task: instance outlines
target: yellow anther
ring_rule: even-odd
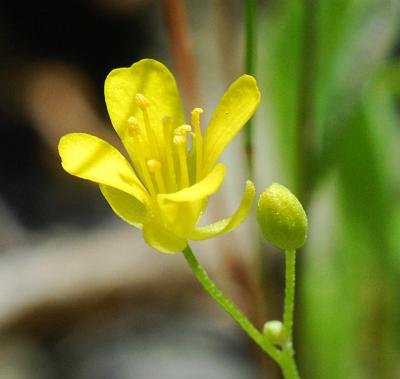
[[[147,108],[150,104],[149,100],[142,94],[138,93],[135,95],[135,99],[138,106],[142,109]]]
[[[155,172],[160,170],[161,168],[161,164],[158,160],[152,159],[151,159],[147,161],[147,166],[149,170],[151,173],[155,173]]]
[[[136,117],[132,116],[130,117],[129,117],[127,121],[128,125],[128,133],[133,136],[134,136],[140,133],[141,129],[138,121]]]
[[[138,119],[136,117],[132,116],[130,116],[127,121],[129,125],[131,125],[135,126],[139,124]]]
[[[150,173],[154,174],[155,181],[157,185],[159,194],[160,193],[164,193],[166,192],[166,188],[164,183],[163,176],[161,170],[162,165],[159,161],[154,159],[151,159],[147,161],[147,166],[149,170]]]
[[[185,124],[183,125],[182,125],[176,128],[174,132],[176,134],[183,134],[187,132],[191,132],[192,131],[192,127],[189,125]]]
[[[173,138],[173,143],[176,145],[181,145],[185,144],[187,139],[186,138],[184,135],[180,134],[176,134]]]
[[[192,118],[195,115],[200,115],[204,113],[202,112],[204,112],[202,108],[197,107],[193,109],[192,114]]]

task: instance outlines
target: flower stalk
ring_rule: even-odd
[[[295,287],[295,269],[296,249],[285,250],[285,291],[284,312],[283,319],[286,336],[286,341],[282,349],[283,356],[282,357],[281,367],[286,379],[300,379],[300,378],[294,357],[293,340],[293,321],[294,309]]]
[[[294,358],[294,351],[292,345],[292,339],[288,337],[282,349],[275,347],[271,341],[253,325],[231,300],[227,298],[221,290],[216,285],[198,261],[192,251],[189,245],[183,251],[184,256],[197,279],[203,287],[214,300],[235,320],[254,342],[266,353],[280,365],[285,379],[300,379],[296,364]],[[292,335],[291,326],[293,323],[294,297],[294,277],[295,251],[293,250],[287,253],[287,265],[286,274],[291,276],[286,278],[286,284],[288,288],[286,288],[284,319],[286,321],[285,326],[290,327],[290,336]]]
[[[295,282],[295,266],[296,252],[293,248],[292,250],[285,250],[285,292],[284,315],[283,319],[284,321],[284,325],[289,346],[286,348],[293,350],[292,344],[293,334],[293,324],[294,304]]]
[[[281,360],[281,352],[269,342],[265,336],[259,331],[237,307],[234,303],[225,296],[222,291],[218,288],[198,261],[192,251],[189,245],[183,250],[183,254],[194,274],[202,286],[217,303],[235,320],[256,344],[265,352],[272,357],[275,361],[280,362]]]

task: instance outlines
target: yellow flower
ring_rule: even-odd
[[[253,114],[259,103],[260,95],[254,78],[248,75],[241,76],[229,88],[221,100],[203,137],[200,127],[201,108],[195,108],[191,114],[191,126],[185,123],[181,102],[174,77],[164,65],[154,60],[144,59],[127,68],[121,68],[111,71],[105,82],[105,98],[111,121],[125,148],[133,165],[116,149],[103,140],[91,135],[82,133],[73,133],[60,138],[59,149],[63,168],[72,175],[98,183],[102,193],[115,213],[128,223],[142,230],[146,242],[157,250],[167,253],[180,252],[186,247],[188,239],[198,240],[205,239],[233,230],[245,219],[251,207],[255,193],[254,184],[248,181],[241,205],[232,217],[221,220],[211,225],[195,227],[206,205],[208,197],[219,189],[225,175],[225,165],[216,162],[224,149]]]

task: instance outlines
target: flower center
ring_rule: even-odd
[[[200,108],[195,108],[192,112],[191,125],[185,124],[174,127],[172,117],[164,117],[161,121],[161,130],[156,134],[156,130],[151,124],[149,114],[150,101],[142,94],[135,94],[135,100],[142,114],[143,126],[136,117],[130,116],[127,121],[128,131],[136,155],[132,159],[137,173],[151,195],[154,196],[158,193],[164,193],[175,192],[191,185],[191,182],[197,182],[202,179],[203,141],[200,125],[200,116],[204,111]],[[192,142],[189,150],[188,136],[192,136]]]

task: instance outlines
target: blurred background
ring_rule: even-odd
[[[276,180],[290,187],[302,201],[310,217],[309,241],[298,255],[295,347],[301,374],[308,379],[400,378],[400,173],[399,103],[400,91],[400,6],[397,0],[325,0],[311,1],[245,0],[186,1],[178,0],[107,0],[33,1],[1,0],[0,9],[0,379],[196,378],[281,378],[276,365],[262,355],[223,312],[204,295],[180,255],[166,256],[147,248],[139,232],[119,220],[107,206],[96,185],[73,178],[62,170],[56,147],[60,136],[77,130],[95,134],[118,146],[104,106],[103,83],[109,71],[147,57],[163,61],[177,77],[188,115],[193,106],[203,106],[207,120],[230,82],[245,72],[256,75],[263,97],[255,118],[222,156],[229,170],[222,191],[213,197],[204,222],[226,217],[238,206],[246,178],[253,177],[259,192]],[[253,217],[227,237],[192,245],[200,260],[222,288],[259,327],[267,319],[281,318],[284,255],[259,239]]]

